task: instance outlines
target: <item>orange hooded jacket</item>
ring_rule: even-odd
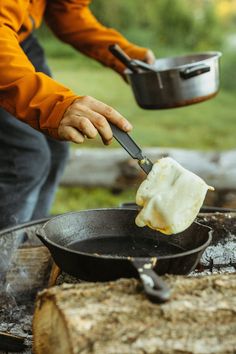
[[[78,96],[69,89],[42,73],[36,71],[19,45],[34,29],[39,27],[43,17],[54,33],[63,41],[70,44],[83,53],[122,73],[124,68],[107,50],[108,44],[117,43],[133,58],[144,59],[147,49],[134,46],[115,30],[105,27],[98,22],[87,7],[92,0],[0,0],[0,106],[8,111],[19,119],[29,124],[33,127],[58,139],[57,129],[65,111]]]

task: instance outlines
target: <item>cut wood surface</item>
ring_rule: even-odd
[[[94,186],[101,186],[111,188],[119,188],[123,189],[140,182],[145,176],[138,165],[136,161],[132,160],[124,149],[119,148],[115,149],[104,148],[88,149],[80,149],[72,150],[62,181],[63,185],[77,186],[77,185],[93,187]],[[202,177],[208,184],[212,185],[217,189],[236,189],[236,150],[217,152],[215,151],[207,152],[192,150],[165,148],[146,148],[143,153],[154,162],[160,158],[166,156],[172,157],[186,168]]]
[[[98,283],[64,284],[41,292],[37,299],[33,322],[34,354],[88,354],[92,353],[101,354],[145,354],[174,353],[217,354],[236,353],[236,274],[222,274],[202,277],[185,277],[169,276],[164,278],[172,289],[172,297],[170,301],[160,305],[152,304],[144,295],[139,281],[132,279],[122,279],[114,282]]]

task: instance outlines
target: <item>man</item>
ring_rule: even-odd
[[[108,48],[109,44],[118,43],[131,57],[140,59],[152,64],[154,56],[150,50],[133,45],[115,30],[106,28],[99,23],[92,14],[89,9],[90,0],[4,0],[0,6],[0,160],[0,228],[27,221],[44,217],[48,214],[58,182],[63,170],[68,153],[67,143],[59,140],[71,141],[79,144],[84,142],[85,137],[93,139],[99,133],[105,145],[110,144],[112,137],[112,133],[108,121],[112,122],[125,131],[131,131],[131,124],[115,110],[94,98],[87,96],[79,96],[50,77],[50,71],[46,64],[43,51],[36,39],[32,34],[33,30],[39,27],[43,17],[55,34],[63,41],[70,44],[81,52],[122,74],[124,67],[109,53]]]

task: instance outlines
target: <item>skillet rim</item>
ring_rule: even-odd
[[[104,255],[100,255],[83,252],[80,252],[58,244],[49,239],[46,234],[45,229],[50,222],[64,217],[68,215],[79,214],[77,213],[83,212],[106,211],[136,211],[137,213],[137,209],[131,209],[116,207],[118,208],[103,208],[89,209],[85,209],[78,211],[69,212],[58,215],[46,221],[45,224],[36,230],[36,234],[38,237],[38,231],[43,230],[44,236],[40,234],[40,238],[41,237],[48,243],[54,247],[61,249],[63,251],[84,256],[89,257],[103,259],[108,260],[127,260],[129,261],[133,259],[138,259],[142,260],[147,259],[155,259],[160,260],[177,258],[191,255],[192,254],[197,253],[203,250],[203,252],[212,241],[212,235],[214,231],[212,228],[197,221],[195,221],[188,227],[190,227],[194,224],[198,225],[203,228],[208,230],[208,239],[202,245],[188,251],[183,252],[167,256],[163,256],[141,257],[133,257],[129,256],[123,257],[113,257]],[[167,239],[170,235],[166,235]]]

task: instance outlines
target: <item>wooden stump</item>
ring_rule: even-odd
[[[236,353],[236,274],[222,274],[213,276],[199,277],[185,277],[169,276],[164,278],[172,289],[172,297],[170,301],[164,304],[158,305],[151,303],[143,293],[139,281],[132,279],[122,279],[114,282],[98,283],[64,284],[41,292],[38,296],[33,320],[34,354],[88,354],[92,353],[101,354],[145,354],[174,353],[216,354]]]

